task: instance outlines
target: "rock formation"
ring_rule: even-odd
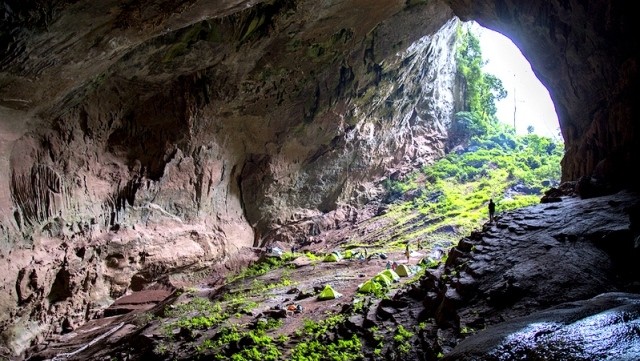
[[[91,318],[117,297],[168,277],[178,278],[226,260],[244,246],[260,246],[275,239],[293,241],[317,231],[296,226],[325,213],[348,215],[348,205],[361,205],[377,198],[381,178],[428,163],[442,155],[457,96],[451,49],[458,16],[507,34],[522,50],[554,99],[567,149],[563,165],[564,181],[592,175],[618,186],[635,185],[630,174],[639,158],[636,111],[638,39],[631,35],[630,5],[601,1],[579,2],[415,1],[385,1],[374,5],[356,1],[322,3],[308,0],[252,1],[162,0],[137,4],[118,1],[55,0],[26,2],[9,0],[0,2],[0,162],[0,262],[5,270],[0,278],[0,321],[3,343],[15,353],[48,334]],[[292,225],[297,233],[280,231]]]
[[[380,194],[379,180],[391,172],[405,172],[443,155],[447,127],[454,110],[452,45],[458,23],[442,4],[409,6],[397,2],[378,7],[337,4],[327,8],[313,2],[282,1],[259,3],[238,1],[220,5],[213,2],[164,3],[146,8],[117,3],[61,2],[44,14],[19,3],[5,3],[8,50],[2,64],[2,110],[13,119],[2,123],[10,137],[5,148],[7,196],[2,204],[3,255],[9,271],[2,276],[3,333],[11,350],[20,351],[36,336],[61,331],[64,322],[79,323],[92,317],[117,297],[166,277],[194,272],[227,259],[241,247],[260,246],[271,239],[278,228],[349,205],[364,204]],[[278,237],[294,237],[280,231]]]
[[[638,221],[640,205],[637,193],[620,192],[613,195],[589,199],[565,198],[559,203],[540,204],[506,214],[493,225],[487,224],[482,231],[462,240],[451,252],[436,292],[433,287],[425,299],[425,314],[431,313],[441,328],[451,330],[461,340],[474,333],[451,351],[443,344],[448,360],[515,360],[523,357],[533,359],[636,359],[640,355],[638,334],[634,331],[640,304],[637,293],[640,289],[640,269],[635,261],[640,253],[635,241],[640,233]]]

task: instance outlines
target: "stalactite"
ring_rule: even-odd
[[[37,164],[32,166],[29,174],[20,174],[12,173],[10,186],[12,198],[18,210],[16,221],[20,226],[24,221],[24,225],[32,226],[38,223],[46,220],[50,217],[57,214],[63,210],[64,189],[63,182],[61,178],[56,171],[45,165],[39,165]]]
[[[142,185],[142,180],[137,176],[128,181],[121,187],[119,183],[113,194],[111,194],[103,204],[102,208],[104,213],[104,220],[105,218],[104,226],[111,227],[119,223],[123,214],[125,213],[127,206],[133,206],[135,201],[136,194]]]

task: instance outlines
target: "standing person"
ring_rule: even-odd
[[[488,206],[490,222],[491,224],[494,220],[495,210],[495,204],[491,198],[489,201],[489,202]]]
[[[405,251],[405,255],[407,259],[407,263],[409,263],[410,259],[410,251],[409,242],[406,243]]]

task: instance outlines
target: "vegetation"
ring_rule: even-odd
[[[272,270],[278,268],[285,266],[291,260],[296,257],[292,253],[286,252],[280,257],[265,257],[251,266],[243,270],[237,274],[229,276],[227,279],[228,283],[234,282],[238,280],[258,276],[263,275]]]
[[[393,338],[396,350],[401,354],[408,354],[412,347],[410,343],[410,339],[415,335],[409,331],[401,325],[398,325],[395,334]]]
[[[491,197],[501,212],[538,202],[544,190],[555,184],[560,177],[560,163],[563,145],[532,133],[522,136],[516,135],[513,129],[497,120],[495,102],[507,95],[498,79],[482,72],[482,56],[477,39],[472,34],[461,31],[457,53],[458,71],[466,83],[466,109],[455,116],[448,154],[433,164],[417,170],[399,180],[387,180],[384,184],[388,192],[388,206],[387,212],[364,222],[380,222],[380,226],[346,241],[342,246],[345,259],[357,262],[365,251],[367,255],[403,250],[407,243],[418,244],[424,253],[435,245],[450,247],[462,236],[467,235],[488,219],[486,204]],[[286,311],[282,308],[265,310],[260,308],[269,297],[287,295],[293,285],[291,260],[298,256],[306,256],[314,268],[323,261],[323,255],[307,252],[285,253],[280,257],[265,257],[238,273],[228,276],[224,291],[211,299],[194,296],[195,291],[187,292],[182,302],[168,307],[164,310],[163,338],[155,343],[154,353],[169,359],[196,355],[195,359],[232,360],[283,360],[306,361],[315,360],[412,359],[418,339],[423,337],[428,326],[425,322],[413,327],[403,325],[376,327],[358,330],[353,321],[367,315],[379,299],[386,299],[393,290],[420,280],[429,269],[439,267],[447,261],[447,255],[422,260],[412,276],[397,284],[384,284],[368,294],[357,293],[352,303],[343,305],[341,311],[329,313],[324,319],[299,319],[293,331],[284,332],[283,326],[292,327],[291,318],[275,319],[273,311]],[[160,321],[149,313],[138,318],[137,323]],[[322,51],[332,48],[327,44],[314,48],[314,56],[325,56]],[[464,326],[458,331],[463,335],[475,332],[472,327]],[[270,316],[255,318],[260,312]]]
[[[176,328],[182,328],[190,331],[198,329],[207,329],[219,324],[227,319],[229,316],[221,307],[220,303],[212,302],[205,298],[197,297],[188,302],[175,305],[165,311],[165,316],[176,320],[165,324],[166,333],[169,337],[172,333],[172,330]]]
[[[296,334],[300,339],[292,351],[289,359],[296,361],[310,361],[331,360],[342,361],[359,360],[363,358],[362,349],[362,345],[359,337],[355,333],[349,338],[336,338],[332,339],[329,335],[337,330],[346,320],[345,316],[341,314],[337,314],[329,317],[324,320],[316,322],[309,320],[305,320],[303,330],[298,331]]]
[[[513,209],[537,203],[545,190],[560,180],[560,162],[563,155],[563,144],[534,134],[516,135],[513,128],[500,122],[496,117],[496,101],[505,97],[506,93],[499,79],[482,71],[482,55],[478,40],[473,34],[459,29],[459,44],[456,54],[458,72],[466,82],[466,110],[458,113],[452,125],[450,143],[451,152],[433,164],[415,172],[398,181],[386,181],[385,186],[388,192],[388,200],[394,203],[388,215],[400,220],[417,211],[430,218],[429,225],[414,233],[407,234],[405,239],[414,239],[424,236],[427,241],[448,238],[452,241],[471,231],[487,220],[486,204],[491,197],[495,201],[499,212]]]

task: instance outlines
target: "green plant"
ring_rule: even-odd
[[[309,260],[314,261],[318,261],[322,260],[323,257],[321,256],[319,256],[311,252],[307,251],[304,254]]]
[[[337,314],[316,322],[312,320],[308,319],[303,320],[303,329],[305,334],[313,337],[317,337],[323,334],[327,333],[327,331],[334,328],[345,320],[345,316],[341,314]]]
[[[269,318],[265,320],[257,323],[256,328],[258,330],[264,331],[274,329],[280,328],[283,325],[284,321],[280,319]]]
[[[307,361],[311,360],[318,361],[325,360],[346,361],[359,360],[363,358],[361,341],[355,333],[350,339],[338,339],[332,342],[322,342],[316,339],[299,342],[291,353],[290,360],[295,361]]]
[[[156,316],[150,312],[144,312],[136,315],[134,320],[134,324],[138,326],[142,326],[146,325],[155,319],[156,319]]]
[[[395,346],[400,354],[406,354],[410,351],[412,347],[409,341],[414,334],[405,328],[401,325],[398,325],[394,337],[393,336]]]
[[[217,326],[229,317],[228,313],[224,312],[219,302],[212,302],[205,298],[197,297],[186,302],[169,306],[165,310],[165,316],[174,320],[167,322],[164,326],[165,334],[170,337],[172,336],[172,330],[176,328],[183,328],[187,330],[204,329],[208,329]]]
[[[210,339],[205,339],[200,345],[196,346],[196,350],[200,353],[201,353],[208,349],[212,349],[216,347],[216,344]]]
[[[164,355],[168,354],[169,350],[168,344],[161,342],[157,344],[156,344],[154,348],[153,352],[158,355]]]
[[[460,334],[471,334],[475,332],[476,331],[472,328],[464,326],[460,330]]]
[[[280,257],[265,257],[260,260],[249,267],[234,275],[227,277],[227,283],[231,283],[241,279],[252,277],[261,276],[274,269],[279,268],[283,266],[294,257],[291,253],[285,253]]]

